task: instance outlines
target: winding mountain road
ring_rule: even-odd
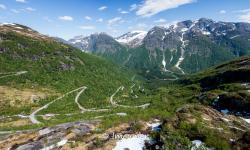
[[[88,88],[86,87],[85,87],[76,95],[75,99],[75,103],[79,106],[77,107],[83,112],[81,113],[86,112],[96,112],[107,111],[110,109],[97,109],[93,108],[89,109],[85,108],[80,104],[78,100],[79,100],[80,95]]]
[[[37,120],[36,116],[44,116],[42,115],[37,115],[37,113],[44,109],[48,108],[50,105],[56,101],[61,99],[70,94],[74,92],[79,91],[76,96],[75,98],[75,102],[80,110],[81,110],[81,113],[88,112],[96,112],[107,111],[110,109],[98,109],[92,108],[88,109],[83,107],[79,102],[79,98],[81,95],[87,88],[86,86],[83,86],[68,92],[59,97],[55,99],[43,106],[39,108],[30,114],[30,115],[24,117],[26,117],[30,119],[30,121],[34,124],[40,124],[41,122]],[[113,99],[114,97],[119,91],[124,89],[124,86],[120,86],[115,92],[115,93],[112,94],[110,98],[110,102],[112,106],[130,108],[145,108],[149,106],[150,105],[149,103],[137,106],[133,106],[121,105],[117,104]],[[19,72],[14,72],[0,73],[0,75],[4,75],[2,76],[0,76],[0,79],[12,76],[17,76],[28,73],[28,71],[17,71]],[[135,83],[132,87],[131,85],[131,90],[135,85]],[[135,76],[134,77],[133,75],[132,80],[134,80]],[[17,116],[19,117],[23,117],[25,116]]]
[[[142,104],[144,105],[134,106],[122,105],[118,104],[114,101],[114,97],[119,91],[124,89],[124,86],[120,86],[110,97],[110,101],[111,105],[117,107],[132,108],[145,108],[149,106],[150,104],[151,103]]]
[[[80,96],[87,88],[88,87],[85,87],[76,95],[75,99],[75,103],[78,105],[79,109],[83,110],[81,111],[85,111],[87,110],[83,107],[81,105],[78,101],[78,100]]]
[[[83,86],[78,88],[68,92],[54,100],[50,102],[36,110],[32,113],[29,115],[30,120],[33,124],[37,124],[42,123],[36,119],[36,114],[42,110],[48,108],[48,106],[55,102],[55,101],[59,100],[72,93],[79,90],[82,90],[81,94],[86,88],[87,87]]]

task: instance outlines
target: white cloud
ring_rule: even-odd
[[[98,22],[103,22],[103,18],[98,18],[100,19],[96,20]]]
[[[139,23],[134,26],[131,26],[127,28],[130,30],[147,30],[148,29],[148,25],[144,23]]]
[[[158,23],[163,23],[168,22],[166,20],[161,18],[161,19],[156,20],[153,22]]]
[[[128,14],[130,12],[126,11],[122,11],[119,13],[124,14]]]
[[[101,11],[108,9],[107,8],[109,7],[105,6],[102,6],[97,9]]]
[[[91,30],[95,29],[95,26],[80,26],[81,29],[86,30]]]
[[[146,17],[150,17],[160,12],[170,9],[176,8],[182,5],[194,2],[197,0],[145,0],[143,4],[139,6],[139,7],[136,13],[139,16]]]
[[[240,10],[232,11],[235,13],[246,13],[250,11],[250,9],[242,9],[244,10]]]
[[[133,4],[131,5],[129,10],[132,11],[136,10],[138,8],[137,4]]]
[[[46,16],[42,18],[45,20],[46,20],[46,21],[51,23],[52,22],[54,21],[50,19],[50,18]]]
[[[120,14],[128,14],[130,12],[126,11],[125,11],[120,8],[117,10]]]
[[[28,7],[24,9],[27,11],[28,11],[32,12],[37,10],[31,7]]]
[[[11,9],[10,11],[14,13],[18,13],[21,12],[15,9]]]
[[[239,18],[241,21],[248,22],[250,23],[250,11],[246,12],[240,15]]]
[[[239,20],[245,22],[249,22],[250,24],[250,9],[245,9],[241,10],[233,11],[235,13],[239,13],[238,18]]]
[[[61,16],[57,18],[60,20],[67,21],[73,21],[73,17],[69,16]]]
[[[83,17],[87,20],[91,20],[93,19],[89,16],[88,16]]]
[[[137,27],[142,28],[146,28],[147,26],[147,24],[141,23],[137,24]]]
[[[124,22],[124,20],[120,17],[117,17],[113,18],[109,20],[108,21],[108,25],[111,25],[109,26],[119,24]]]
[[[16,2],[24,3],[28,3],[27,2],[26,0],[16,0]]]
[[[219,13],[222,14],[226,14],[226,11],[224,10],[220,10]]]
[[[1,9],[5,10],[6,8],[7,7],[3,4],[0,4],[0,9]]]

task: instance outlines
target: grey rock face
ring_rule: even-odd
[[[19,146],[16,150],[38,150],[43,148],[43,146],[41,142],[31,142],[33,143],[29,143],[24,145]]]
[[[182,21],[168,27],[160,27],[156,26],[149,31],[137,47],[124,47],[121,43],[134,36],[138,33],[128,33],[121,36],[120,43],[110,36],[104,33],[96,34],[86,37],[79,36],[69,41],[73,44],[83,50],[97,54],[108,58],[121,65],[125,64],[130,68],[139,70],[143,72],[156,72],[157,70],[161,72],[160,75],[164,71],[179,73],[193,73],[214,65],[233,59],[237,57],[246,55],[250,53],[250,23],[245,23],[221,22],[211,20],[211,19],[202,18],[194,21],[190,20]]]
[[[34,141],[27,141],[22,144],[16,145],[12,147],[12,149],[21,150],[37,150],[48,147],[52,147],[55,149],[59,147],[57,146],[61,146],[67,142],[66,136],[70,133],[75,133],[77,137],[78,136],[82,136],[88,133],[93,129],[90,127],[94,125],[98,122],[92,121],[94,122],[74,122],[66,123],[38,130],[40,131],[34,131],[37,132],[38,132],[38,137],[35,138]]]
[[[97,34],[93,34],[87,37],[80,36],[76,37],[73,39],[69,40],[70,43],[75,46],[84,51],[96,53],[104,53],[106,52],[113,53],[122,49],[123,47],[122,45],[117,42],[114,38],[110,36],[105,33],[99,33]]]
[[[152,28],[144,39],[143,44],[144,42],[145,47],[150,50],[158,49],[162,50],[167,49],[177,49],[178,45],[179,43],[180,45],[179,37],[179,33],[175,34],[177,33],[172,32],[172,30],[171,29],[167,29],[162,27],[155,27],[153,28]]]

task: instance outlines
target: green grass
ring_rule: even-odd
[[[99,57],[83,53],[79,50],[73,48],[53,41],[45,41],[35,40],[13,33],[7,33],[9,34],[0,33],[4,38],[3,42],[0,43],[0,46],[8,50],[0,56],[0,64],[1,68],[0,72],[22,71],[23,69],[29,73],[18,76],[14,76],[0,79],[0,85],[14,87],[18,89],[27,88],[43,88],[50,89],[62,94],[82,86],[87,86],[88,88],[84,94],[84,99],[94,102],[97,107],[101,103],[118,87],[122,85],[125,86],[131,84],[130,79],[133,74],[129,71],[119,67]],[[14,108],[7,107],[1,107],[0,112],[3,115],[11,114]],[[67,70],[62,70],[61,63],[72,67]],[[63,100],[69,103],[72,101],[72,97]],[[20,113],[27,108],[19,108]],[[35,105],[42,106],[42,102],[41,102]],[[53,100],[50,97],[49,99],[43,102]],[[74,109],[74,107],[69,107],[68,109]],[[38,58],[35,61],[34,58]],[[28,110],[24,111],[28,113]]]
[[[82,114],[78,114],[68,117],[62,115],[57,116],[50,120],[46,121],[39,117],[37,118],[44,124],[38,125],[32,125],[16,127],[2,127],[1,130],[9,129],[13,130],[33,128],[45,126],[50,126],[61,123],[66,122],[91,119],[97,116],[108,114],[123,112],[129,114],[123,117],[115,116],[104,117],[102,124],[104,129],[118,123],[136,120],[147,120],[153,117],[162,118],[171,116],[176,108],[184,103],[191,96],[186,96],[187,93],[171,96],[168,92],[176,94],[176,89],[180,89],[174,85],[157,90],[151,90],[151,85],[145,84],[139,80],[131,81],[133,73],[99,57],[89,54],[84,53],[69,46],[52,41],[44,41],[31,39],[11,32],[12,33],[1,33],[4,39],[0,46],[8,50],[0,55],[0,64],[1,68],[0,72],[8,72],[25,70],[29,72],[23,75],[4,78],[0,80],[0,85],[10,86],[21,90],[23,88],[42,88],[51,89],[61,95],[67,92],[82,86],[87,86],[87,88],[80,97],[79,101],[84,108],[110,108],[112,111],[104,112],[89,112]],[[76,95],[79,90],[57,101],[56,101],[46,109],[42,110],[39,114],[55,113],[56,114],[79,113],[80,111],[74,101]],[[24,107],[11,107],[10,105],[2,106],[0,110],[1,115],[29,114],[34,110],[57,98],[56,95]],[[115,92],[118,87],[123,85],[125,87],[124,91],[120,91],[113,99],[119,104],[132,106],[139,105],[146,103],[150,103],[149,108],[145,109],[132,108],[112,107],[109,101],[110,96]],[[62,70],[61,63],[71,66],[66,70]],[[130,91],[130,87],[135,83],[136,85],[132,94]],[[139,90],[139,86],[143,87],[144,91]],[[128,98],[122,96],[128,94]],[[133,98],[136,94],[139,98]],[[180,90],[179,92],[185,91]]]

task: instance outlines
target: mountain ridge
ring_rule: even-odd
[[[106,57],[119,64],[124,65],[131,69],[137,70],[146,76],[152,78],[153,76],[162,78],[162,77],[173,73],[176,74],[187,74],[196,72],[217,64],[227,60],[246,55],[250,53],[250,46],[249,42],[250,38],[250,24],[241,22],[237,23],[231,22],[214,21],[210,19],[202,18],[194,21],[190,20],[182,21],[168,27],[162,27],[156,26],[151,29],[145,35],[145,31],[143,38],[138,46],[134,45],[130,46],[123,43],[114,42],[116,46],[110,46],[111,42],[106,42],[107,46],[112,47],[112,53],[104,50],[105,55],[99,54],[100,56]],[[120,37],[128,36],[131,32],[130,32]],[[110,35],[110,41],[114,41],[115,37],[111,39]],[[96,40],[97,45],[99,44]],[[145,57],[140,57],[145,55]]]
[[[122,44],[126,45],[131,48],[137,47],[141,45],[147,33],[148,32],[144,31],[134,30],[135,31],[131,31],[120,36],[114,39],[117,39],[115,40]]]

